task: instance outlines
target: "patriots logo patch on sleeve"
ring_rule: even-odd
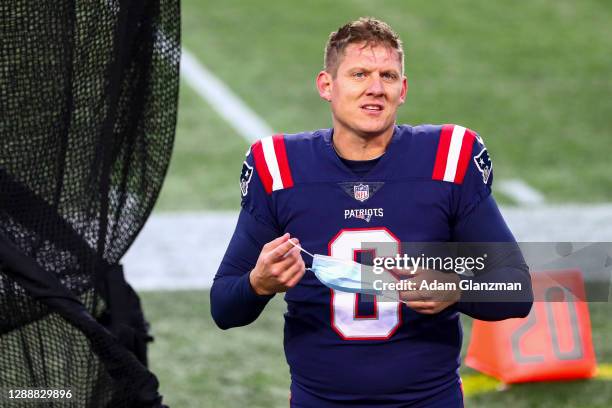
[[[486,148],[483,149],[479,154],[474,157],[474,161],[478,170],[479,170],[482,175],[483,181],[486,185],[489,180],[493,167],[493,166]]]
[[[241,193],[243,197],[247,195],[248,191],[248,187],[252,177],[253,171],[253,167],[252,167],[245,161],[244,160],[240,178],[240,185]]]

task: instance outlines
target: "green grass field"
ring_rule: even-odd
[[[484,137],[495,164],[496,180],[521,178],[544,194],[547,202],[612,202],[612,169],[609,159],[612,147],[612,60],[609,49],[612,36],[612,2],[605,0],[534,0],[519,2],[464,0],[411,1],[315,0],[307,2],[230,0],[222,2],[207,0],[182,0],[183,44],[278,132],[293,132],[331,126],[329,107],[318,98],[313,81],[321,66],[323,47],[329,32],[357,16],[372,15],[387,21],[403,36],[406,52],[406,69],[410,87],[407,102],[399,112],[400,123],[459,123],[477,130]],[[257,322],[246,328],[219,331],[211,321],[207,291],[143,293],[143,302],[157,340],[151,347],[151,367],[161,380],[161,390],[171,407],[287,407],[289,377],[282,350],[282,314],[285,306],[280,297],[272,302]],[[182,81],[176,144],[169,172],[155,211],[229,210],[239,206],[238,178],[247,143]],[[609,407],[612,400],[612,380],[601,377],[590,381],[520,385],[498,392],[495,381],[463,368],[469,407]],[[612,364],[610,304],[592,304],[593,336],[599,362]],[[468,345],[470,321],[466,319],[466,340]],[[507,198],[497,195],[502,203],[512,202]]]
[[[209,291],[187,291],[183,292],[146,292],[142,294],[143,305],[152,326],[156,339],[150,348],[151,369],[158,375],[165,400],[171,407],[243,407],[262,408],[287,407],[289,375],[282,348],[282,329],[285,304],[281,296],[276,296],[256,322],[249,326],[222,331],[215,326],[210,315]],[[481,408],[509,406],[516,408],[542,407],[559,408],[608,408],[612,397],[612,371],[608,368],[605,374],[593,380],[555,383],[545,383],[514,385],[503,391],[496,390],[497,382],[463,366],[461,371],[467,396],[466,406]],[[594,345],[599,364],[612,364],[612,345],[607,334],[612,332],[612,305],[608,303],[591,303],[590,307]],[[464,318],[464,354],[470,337],[471,319]]]
[[[186,0],[182,2],[183,44],[277,131],[292,132],[331,126],[327,103],[320,101],[314,87],[314,78],[322,64],[322,51],[327,35],[346,21],[362,15],[373,15],[388,21],[403,36],[406,52],[406,69],[410,87],[407,102],[400,110],[399,121],[407,123],[459,123],[477,130],[484,138],[494,160],[497,179],[521,178],[543,193],[547,200],[555,202],[612,201],[612,173],[609,161],[612,123],[612,60],[609,56],[609,39],[612,35],[612,3],[604,0],[533,0],[520,3],[470,0],[359,1],[353,0],[294,2],[271,0],[265,2]],[[174,157],[158,210],[235,209],[238,204],[236,185],[243,153],[248,145],[211,111],[210,107],[184,85],[180,95],[179,123]]]

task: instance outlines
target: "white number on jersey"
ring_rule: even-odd
[[[397,329],[401,323],[401,303],[382,299],[375,298],[374,308],[377,312],[375,317],[357,317],[357,294],[332,290],[331,299],[331,325],[341,338],[348,340],[381,340],[388,339]],[[385,228],[342,229],[329,244],[330,256],[354,261],[356,252],[367,250],[374,252],[374,256],[393,257],[400,251],[400,240]]]

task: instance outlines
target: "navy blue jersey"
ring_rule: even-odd
[[[254,266],[263,245],[286,232],[299,239],[301,246],[310,252],[357,260],[363,251],[374,252],[376,256],[393,256],[401,250],[400,242],[515,242],[491,196],[492,164],[480,137],[474,132],[458,125],[396,126],[386,152],[367,173],[354,171],[336,155],[332,142],[332,129],[291,135],[278,135],[261,140],[252,146],[244,163],[241,178],[242,207],[237,227],[211,289],[211,306],[214,319],[221,328],[245,325],[256,319],[271,296],[257,296],[249,285],[248,274]],[[435,315],[419,314],[401,303],[385,301],[364,302],[360,295],[331,290],[320,283],[312,272],[307,271],[300,283],[285,294],[287,309],[285,316],[284,345],[293,383],[316,398],[338,402],[378,401],[393,406],[412,401],[421,401],[458,383],[459,356],[462,340],[459,311],[488,321],[523,316],[529,312],[530,302],[498,304],[458,303]],[[479,279],[522,282],[526,292],[531,290],[528,270],[520,258],[499,262],[495,269]],[[378,247],[364,249],[361,243],[387,243]],[[304,258],[308,267],[312,259]]]

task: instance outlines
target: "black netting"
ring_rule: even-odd
[[[44,402],[36,406],[140,407],[161,406],[157,380],[146,368],[147,327],[137,296],[125,281],[119,261],[134,240],[151,211],[160,190],[170,159],[176,122],[180,33],[179,0],[58,0],[51,2],[32,0],[0,1],[0,388],[46,387],[72,389],[72,403]],[[5,398],[0,406],[11,406]]]

